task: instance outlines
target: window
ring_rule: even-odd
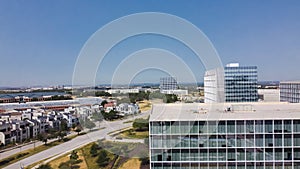
[[[292,146],[292,139],[291,134],[285,134],[284,137],[284,146]]]
[[[271,134],[266,134],[265,137],[265,147],[273,147],[273,135]]]
[[[282,135],[280,134],[276,134],[275,137],[275,141],[274,139],[275,145],[275,146],[279,147],[277,146],[282,146],[283,141],[282,140]]]
[[[274,133],[282,133],[282,121],[280,120],[275,120],[274,123]]]
[[[262,134],[259,134],[255,135],[255,146],[258,147],[263,147],[264,145],[263,135]]]
[[[290,133],[292,131],[291,124],[291,120],[284,120],[284,132],[286,133]]]
[[[226,133],[226,128],[225,121],[220,121],[218,124],[218,133]]]
[[[268,161],[272,161],[273,159],[273,149],[271,148],[267,148],[269,149],[265,149],[265,160]]]
[[[244,161],[245,159],[245,149],[237,149],[237,160],[240,161]]]
[[[191,120],[190,125],[191,127],[192,125],[191,130],[191,132],[189,133],[196,134],[197,134],[199,130],[198,128],[199,124],[198,126],[198,121],[192,122]]]
[[[187,135],[190,131],[189,122],[185,121],[181,121],[180,124],[181,134]]]
[[[270,120],[266,120],[265,123],[265,133],[272,133],[273,132],[273,128],[272,121]]]
[[[174,134],[180,134],[180,126],[179,122],[172,122],[171,127],[171,133]]]
[[[294,120],[293,124],[294,122],[293,129],[294,127],[294,132],[300,132],[300,120]]]
[[[275,160],[283,160],[283,152],[282,148],[276,148],[275,151]]]
[[[233,133],[234,135],[235,131],[235,121],[227,121],[227,133]]]
[[[254,161],[255,153],[254,154],[254,149],[246,149],[246,161]]]
[[[171,157],[172,161],[180,161],[180,150],[178,149],[174,149],[173,148]]]
[[[200,121],[199,124],[199,133],[207,133],[207,129],[206,122],[204,121]]]
[[[151,128],[151,132],[153,132],[150,134],[161,134],[161,126],[159,122],[152,122]]]
[[[300,146],[300,134],[295,134],[294,137],[294,146]]]
[[[244,129],[245,125],[244,127],[244,121],[237,121],[236,131],[237,129],[236,133],[244,133]]]
[[[258,133],[263,133],[264,131],[263,120],[256,120],[255,123],[255,132]]]
[[[246,122],[246,132],[249,133],[254,133],[254,121],[248,120]]]

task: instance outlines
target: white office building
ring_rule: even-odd
[[[154,105],[150,117],[150,133],[149,137],[150,151],[150,163],[151,169],[238,169],[300,169],[300,103],[291,104],[289,103],[265,103],[257,102],[255,103],[191,104],[164,104]]]

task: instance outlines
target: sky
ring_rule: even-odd
[[[42,86],[72,84],[72,78],[77,59],[84,45],[93,34],[107,24],[119,18],[132,14],[144,12],[156,12],[165,13],[177,16],[186,20],[193,24],[203,32],[214,46],[224,66],[231,62],[238,62],[242,65],[258,65],[258,77],[260,81],[270,80],[274,81],[295,80],[300,80],[299,66],[300,62],[300,0],[268,0],[264,1],[256,0],[201,1],[197,0],[191,1],[173,0],[155,1],[151,0],[105,1],[99,1],[93,0],[89,1],[69,0],[62,1],[14,0],[1,0],[0,5],[0,86],[12,87],[44,85]],[[171,52],[189,68],[195,81],[203,81],[205,67],[189,47],[174,39],[164,36],[152,34],[146,34],[128,38],[115,45],[107,54],[99,65],[95,78],[95,84],[111,83],[115,79],[114,75],[122,63],[134,53],[147,48],[160,49]],[[150,82],[158,82],[161,76],[172,75],[172,72],[168,72],[155,68],[142,70],[126,78],[129,69],[124,68],[120,72],[118,83],[127,82],[129,77],[131,83]],[[149,55],[144,55],[142,61],[149,63],[153,58]],[[166,59],[159,60],[156,56],[157,62],[166,63]],[[180,70],[178,65],[170,63],[170,67],[175,67]],[[182,74],[181,81],[190,81],[184,78],[186,74]]]

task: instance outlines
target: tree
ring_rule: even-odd
[[[132,125],[135,130],[140,130],[140,131],[144,130],[148,130],[149,127],[149,123],[148,119],[147,119],[137,118],[139,119],[135,119]]]
[[[69,161],[65,162],[61,162],[58,167],[60,169],[70,169],[70,165],[69,167],[70,163]]]
[[[113,96],[109,93],[104,91],[97,91],[95,94],[95,96],[99,97],[100,96],[106,96],[108,97]]]
[[[178,101],[177,95],[173,94],[165,94],[164,102],[167,103],[174,103],[174,102]]]
[[[79,157],[77,153],[77,151],[73,150],[70,156],[70,161],[71,167],[72,169],[73,164],[75,164]]]
[[[60,141],[64,139],[63,138],[68,134],[64,131],[59,131],[57,132],[57,136],[58,136]]]
[[[112,110],[111,111],[107,113],[105,112],[103,112],[104,119],[108,120],[112,120],[116,118],[117,118],[117,113],[119,112]]]
[[[98,146],[95,142],[94,145],[93,143],[90,149],[90,153],[92,157],[96,157],[98,154]]]
[[[108,165],[109,161],[109,159],[105,150],[102,149],[99,153],[98,157],[96,163],[97,161],[97,163],[100,167],[104,167]]]
[[[105,107],[103,106],[108,103],[107,100],[103,100],[101,103],[101,106]]]
[[[79,134],[82,130],[82,127],[79,125],[77,125],[75,129],[75,133],[76,131],[78,136]]]
[[[40,165],[37,169],[52,169],[52,167],[48,164],[44,164]]]
[[[44,142],[45,146],[46,145],[49,137],[47,133],[43,133],[41,134],[40,134],[37,136],[38,140]]]
[[[70,156],[70,160],[77,160],[79,157],[77,153],[77,151],[73,150]]]
[[[60,126],[60,130],[63,131],[69,131],[68,123],[67,120],[63,119],[64,120],[61,120]]]

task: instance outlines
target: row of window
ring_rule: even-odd
[[[190,134],[213,133],[283,133],[300,132],[300,120],[245,120],[247,121],[241,120],[233,121],[209,121],[208,122],[204,121],[175,121],[153,122],[150,123],[150,134],[185,134],[192,133]]]
[[[187,162],[179,163],[170,163],[166,162],[160,163],[161,162],[151,163],[151,168],[154,169],[246,169],[255,169],[253,168],[260,169],[292,169],[294,166],[294,169],[299,169],[300,167],[300,163],[296,162],[295,163],[289,162],[284,163],[282,162],[259,162],[255,163],[251,162],[236,162],[221,163],[223,162],[217,163],[185,163]]]
[[[287,161],[296,160],[300,162],[300,149],[293,149],[289,148],[281,149],[271,149],[268,148],[264,149],[226,149],[228,150],[222,149],[190,149],[192,150],[186,149],[171,149],[167,151],[165,150],[151,150],[151,161],[204,161],[224,161],[222,162],[231,161]]]
[[[172,135],[170,136],[159,136],[161,135],[150,136],[151,142],[151,148],[171,148],[182,147],[180,148],[197,147],[201,148],[210,147],[281,147],[286,146],[284,147],[293,146],[293,147],[300,146],[300,134],[290,135],[292,134],[276,135],[269,135],[271,134],[264,135],[261,134],[257,135],[223,135],[225,136],[219,135],[205,135],[195,136],[197,135],[185,136]]]

